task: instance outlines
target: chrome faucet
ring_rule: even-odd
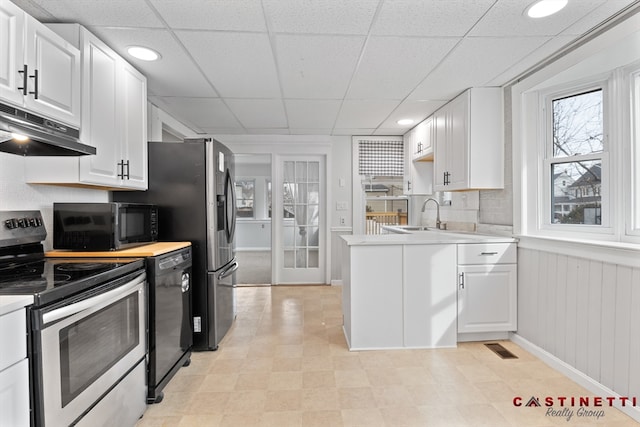
[[[429,201],[431,201],[435,202],[436,206],[436,227],[437,229],[441,229],[440,210],[440,206],[436,199],[431,198],[427,198],[424,202],[422,206],[421,212],[425,212],[426,206]]]

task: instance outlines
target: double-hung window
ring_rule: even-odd
[[[637,49],[640,15],[633,15],[623,24],[614,26],[575,47],[511,86],[513,122],[514,186],[521,191],[514,193],[514,231],[527,241],[527,237],[585,242],[613,248],[637,248],[640,243],[640,57]]]
[[[546,124],[544,133],[546,138],[543,172],[545,179],[544,190],[541,195],[544,199],[541,204],[545,212],[542,216],[544,223],[551,228],[573,229],[606,228],[610,225],[609,202],[610,187],[609,172],[609,154],[607,136],[607,86],[605,81],[573,90],[546,94],[544,101]]]

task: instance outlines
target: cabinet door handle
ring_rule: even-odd
[[[464,289],[464,273],[460,273],[459,276],[459,289]]]
[[[407,190],[411,190],[411,184],[409,180],[407,182]]]
[[[18,70],[18,73],[22,74],[22,78],[23,82],[22,83],[22,87],[18,87],[17,89],[21,91],[25,97],[28,93],[27,87],[28,77],[28,67],[25,63],[22,70]]]
[[[127,172],[126,175],[126,179],[129,180],[130,178],[130,162],[128,159],[126,162],[126,168]],[[123,174],[124,175],[124,171]],[[122,177],[124,178],[124,176]]]
[[[118,178],[124,179],[124,160],[120,160],[122,161],[118,162],[117,167],[118,167],[120,171],[117,175]]]
[[[490,256],[496,255],[499,253],[497,252],[481,252],[481,254],[479,255]]]
[[[38,99],[38,69],[34,70],[34,74],[29,76],[29,78],[33,78],[34,80],[34,91],[30,91],[27,93],[35,95],[34,96],[34,99]]]

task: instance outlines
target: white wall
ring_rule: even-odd
[[[109,191],[81,188],[25,183],[24,163],[27,159],[20,156],[4,153],[0,153],[0,210],[41,210],[48,235],[44,244],[47,251],[53,249],[52,245],[53,225],[53,202],[105,202],[109,200]]]

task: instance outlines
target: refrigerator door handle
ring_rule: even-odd
[[[221,280],[234,272],[238,269],[238,263],[234,261],[233,263],[218,274],[218,280]]]
[[[225,179],[225,192],[224,196],[225,202],[226,229],[227,239],[230,244],[233,240],[235,232],[236,214],[236,199],[235,192],[234,183],[231,177],[230,169],[227,169]]]

